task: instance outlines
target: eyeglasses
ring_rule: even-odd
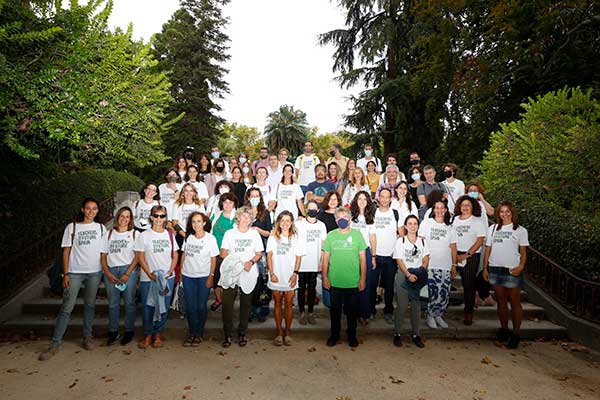
[[[166,218],[166,215],[164,214],[153,214],[151,215],[155,218]]]

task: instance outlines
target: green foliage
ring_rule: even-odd
[[[350,158],[355,158],[355,154],[350,151],[354,143],[353,144],[352,136],[345,136],[340,132],[320,134],[315,129],[313,133],[311,133],[311,138],[313,145],[314,152],[319,158],[323,162],[330,157],[330,149],[333,144],[339,144],[342,148],[342,154]]]
[[[173,101],[168,92],[169,84],[164,74],[155,72],[149,46],[132,40],[132,30],[110,32],[107,28],[107,20],[112,9],[112,1],[91,1],[83,6],[72,0],[68,9],[41,4],[39,14],[34,13],[24,2],[9,0],[0,12],[0,26],[9,36],[0,34],[1,53],[0,59],[0,108],[1,144],[26,160],[48,160],[65,168],[81,168],[87,166],[125,168],[135,169],[157,163],[166,158],[162,152],[161,136],[174,121],[169,121],[164,110]]]
[[[584,216],[565,209],[555,204],[516,190],[509,186],[507,187],[496,187],[488,197],[489,201],[497,204],[502,200],[509,200],[517,207],[519,218],[519,223],[528,229],[530,244],[542,253],[576,275],[584,279],[600,282],[600,254],[598,250],[600,246],[600,222],[591,220],[588,216]]]
[[[118,191],[139,191],[143,185],[143,181],[133,175],[108,169],[99,169],[95,170],[86,170],[70,174],[65,174],[51,180],[32,180],[30,184],[26,184],[9,188],[9,194],[5,199],[10,211],[10,217],[6,217],[1,220],[0,241],[5,252],[15,252],[30,242],[32,238],[39,238],[63,226],[66,221],[70,221],[78,211],[82,200],[87,197],[93,197],[101,201],[113,195]]]
[[[249,160],[258,160],[260,148],[264,146],[264,138],[258,130],[257,128],[244,125],[238,125],[235,123],[225,123],[223,126],[223,130],[222,134],[219,138],[218,143],[219,148],[222,153],[236,158],[241,153],[245,153],[248,157]]]
[[[221,133],[222,120],[216,113],[222,109],[217,102],[229,90],[224,78],[227,71],[222,64],[229,59],[227,43],[229,39],[224,30],[227,20],[222,14],[221,10],[229,0],[180,0],[181,8],[176,11],[168,22],[163,25],[162,32],[156,35],[153,44],[153,53],[159,62],[157,69],[167,73],[172,84],[171,93],[175,101],[169,108],[169,114],[172,118],[184,114],[181,119],[164,138],[167,154],[174,156],[180,154],[186,146],[192,146],[198,149],[206,149],[215,144]]]
[[[520,120],[502,125],[500,130],[491,134],[491,146],[485,154],[480,166],[484,185],[491,188],[500,187],[511,187],[512,189],[555,204],[561,207],[587,215],[593,215],[597,206],[600,184],[600,103],[592,97],[592,90],[584,91],[578,88],[558,90],[530,100],[523,107],[525,111]]]
[[[271,153],[277,153],[279,149],[286,147],[290,152],[290,156],[294,157],[302,152],[304,143],[310,136],[310,129],[306,117],[306,113],[292,106],[282,105],[278,110],[270,113],[267,118],[268,120],[264,132],[266,136],[266,144]]]

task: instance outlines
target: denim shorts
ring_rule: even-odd
[[[522,273],[518,276],[514,276],[510,274],[509,268],[503,267],[498,267],[490,266],[488,270],[489,272],[489,284],[494,285],[510,288],[524,288],[524,278]]]

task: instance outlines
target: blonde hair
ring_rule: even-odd
[[[201,203],[199,198],[198,197],[198,193],[196,189],[192,183],[187,183],[182,186],[182,187],[179,192],[177,200],[176,199],[175,205],[180,206],[184,204],[185,203],[184,192],[186,188],[187,187],[191,187],[194,193],[193,199],[193,203],[201,207]]]
[[[289,216],[292,221],[289,232],[289,239],[290,239],[297,234],[296,228],[295,227],[293,214],[290,211],[284,210],[278,216],[276,220],[274,229],[273,230],[273,236],[279,241],[281,240],[281,236],[282,232],[280,223],[284,216]]]
[[[253,212],[251,208],[247,206],[242,206],[236,210],[234,220],[236,225],[239,225],[241,215],[245,213],[249,215],[252,220],[253,214]]]
[[[350,178],[351,185],[355,186],[362,187],[368,184],[367,182],[366,175],[362,168],[360,167],[355,167],[351,177]],[[355,174],[357,171],[361,171],[362,177],[361,182],[356,182]]]

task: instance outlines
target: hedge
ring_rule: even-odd
[[[47,181],[25,183],[19,189],[18,195],[12,198],[10,202],[12,217],[8,220],[3,220],[0,239],[5,254],[16,252],[20,249],[65,225],[72,219],[79,209],[83,198],[92,197],[100,201],[111,196],[118,191],[139,191],[143,185],[143,181],[137,177],[125,172],[120,172],[107,169],[87,170],[65,175]]]
[[[566,269],[584,279],[600,282],[600,224],[596,223],[591,219],[548,202],[524,194],[496,188],[488,197],[494,204],[498,204],[502,200],[507,200],[512,202],[518,210],[520,224],[527,228],[531,245]]]

